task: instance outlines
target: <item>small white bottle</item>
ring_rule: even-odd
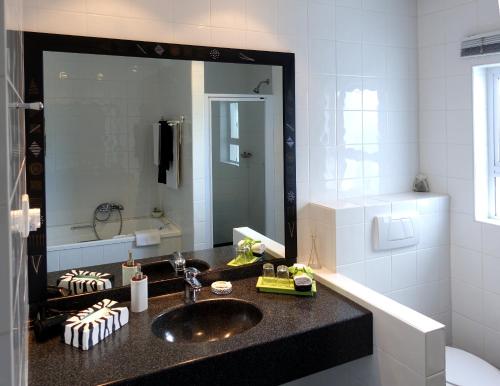
[[[148,307],[148,281],[147,276],[142,273],[140,266],[140,264],[137,264],[137,272],[132,278],[130,283],[131,291],[131,311],[136,313],[145,311]]]
[[[130,284],[131,279],[137,272],[137,265],[134,260],[133,257],[132,252],[130,249],[128,252],[128,258],[127,262],[123,263],[122,266],[122,285],[125,286]]]

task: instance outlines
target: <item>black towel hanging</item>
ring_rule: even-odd
[[[160,126],[159,131],[159,157],[158,178],[158,182],[161,183],[166,184],[166,180],[167,178],[166,174],[167,170],[169,170],[172,163],[174,154],[173,147],[174,136],[173,135],[173,128],[169,125],[167,121],[162,120],[158,122]]]

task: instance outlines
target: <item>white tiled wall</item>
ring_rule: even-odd
[[[317,238],[317,246],[322,266],[334,272],[340,273],[411,308],[450,326],[451,322],[449,232],[449,200],[448,196],[423,193],[409,193],[396,195],[376,196],[370,199],[352,199],[328,205],[323,204],[311,204],[311,231]],[[419,239],[417,246],[381,251],[374,251],[372,237],[374,216],[391,216],[395,218],[409,216],[414,218]]]
[[[299,222],[299,249],[303,255],[308,252],[307,212],[305,204],[311,199],[329,200],[344,197],[407,191],[418,168],[417,131],[416,0],[333,1],[327,0],[242,0],[231,2],[219,0],[111,1],[71,1],[43,2],[31,0],[26,3],[25,30],[131,39],[136,39],[296,52],[297,177]]]
[[[500,307],[500,289],[497,284],[500,276],[500,257],[498,246],[500,238],[500,227],[474,222],[473,192],[472,103],[472,65],[500,63],[500,54],[473,58],[459,58],[460,41],[468,35],[487,32],[500,29],[499,5],[497,0],[418,0],[419,35],[420,151],[420,170],[429,175],[432,191],[447,193],[451,196],[451,260],[453,345],[479,355],[499,367],[500,361],[500,320],[498,311]]]
[[[299,224],[299,251],[302,256],[309,254],[309,240],[307,203],[311,200],[331,201],[341,198],[407,191],[418,168],[417,119],[417,0],[237,0],[200,0],[84,1],[65,0],[54,2],[29,0],[25,12],[25,29],[33,31],[207,45],[296,52],[297,181]],[[397,361],[387,361],[382,353],[380,361],[388,364],[389,374],[399,377],[399,384],[391,378],[375,378],[383,385],[406,384],[407,367]],[[358,369],[370,373],[370,362]],[[194,187],[194,193],[203,191]]]
[[[0,243],[0,253],[2,264],[0,272],[0,304],[2,308],[0,315],[0,385],[22,385],[27,383],[27,320],[28,316],[27,281],[27,264],[26,243],[19,233],[11,227],[12,222],[10,216],[11,211],[20,209],[21,197],[26,191],[25,171],[24,112],[8,107],[8,103],[22,102],[24,93],[23,86],[23,63],[21,26],[22,14],[21,2],[16,0],[0,2],[0,84]]]
[[[291,382],[286,386],[300,386],[305,385],[328,386],[444,386],[445,382],[445,333],[443,325],[376,292],[340,274],[335,274],[324,268],[316,272],[316,278],[324,284],[370,310],[373,314],[374,338],[373,355]]]

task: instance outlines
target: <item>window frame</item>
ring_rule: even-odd
[[[500,192],[497,188],[498,181],[500,181],[500,66],[487,68],[486,76],[487,96],[487,114],[488,164],[488,218],[495,220],[500,220],[500,201],[498,196]]]

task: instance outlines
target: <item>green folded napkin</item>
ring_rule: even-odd
[[[232,260],[226,265],[231,266],[240,266],[254,263],[258,261],[261,257],[252,256],[250,257],[242,255],[238,255],[237,257]]]

